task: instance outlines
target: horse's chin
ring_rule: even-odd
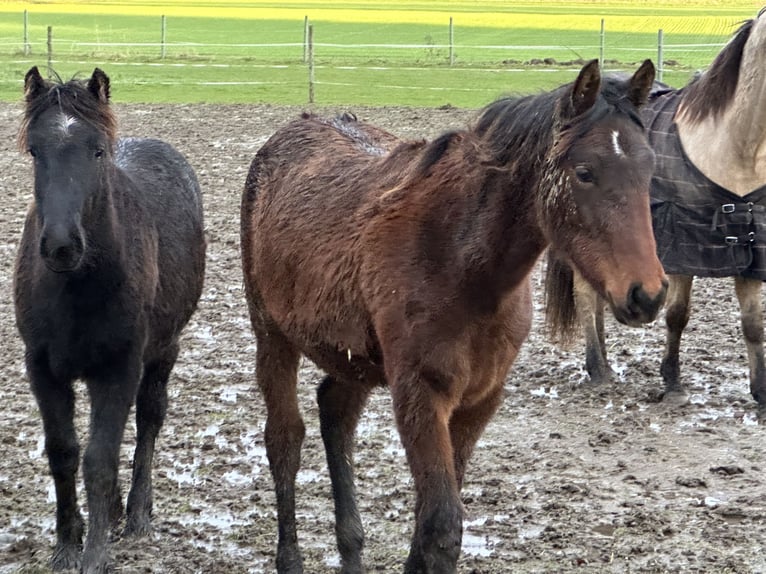
[[[634,309],[632,309],[625,305],[615,305],[609,297],[609,304],[614,317],[620,323],[630,327],[638,327],[644,324],[649,323],[655,320],[659,306],[655,312],[647,311],[641,311]]]

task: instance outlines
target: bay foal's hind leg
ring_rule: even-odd
[[[101,574],[109,571],[109,559],[107,548],[110,526],[114,525],[122,510],[118,478],[118,468],[120,449],[126,423],[142,373],[142,364],[138,351],[125,354],[122,361],[116,360],[109,365],[109,371],[96,378],[87,380],[88,389],[91,400],[90,436],[83,460],[83,474],[87,495],[89,514],[88,528],[82,563],[83,574]],[[143,348],[137,341],[134,347]]]
[[[680,344],[682,333],[688,323],[691,306],[690,302],[693,276],[679,275],[670,275],[666,309],[666,342],[665,353],[661,365],[661,372],[665,385],[663,400],[676,403],[682,403],[688,401],[688,396],[680,381]]]
[[[169,377],[179,352],[179,345],[175,343],[169,347],[163,356],[157,360],[146,364],[136,399],[136,422],[137,432],[131,486],[127,502],[127,517],[124,533],[128,535],[145,535],[151,532],[151,517],[153,505],[152,468],[156,439],[165,419],[168,404],[167,387]]]
[[[305,427],[298,407],[297,388],[297,373],[300,355],[296,348],[278,332],[256,332],[257,338],[256,367],[256,380],[266,403],[267,417],[264,434],[265,446],[275,487],[277,503],[278,525],[277,568],[278,574],[299,574],[303,572],[302,559],[298,544],[295,511],[295,482],[300,463],[300,452],[305,433]]]
[[[743,334],[746,344],[748,356],[751,394],[758,403],[761,416],[766,415],[766,375],[764,365],[764,338],[763,315],[761,300],[761,281],[759,280],[735,277],[735,290],[739,302]]]
[[[608,362],[604,328],[604,308],[605,302],[576,270],[574,276],[574,296],[578,319],[585,335],[586,349],[586,367],[591,383],[598,385],[605,383],[610,383],[616,380],[616,374]]]
[[[317,391],[321,429],[332,484],[335,507],[335,526],[338,549],[341,555],[343,574],[363,573],[362,554],[364,539],[364,532],[356,501],[352,457],[354,443],[355,431],[360,415],[372,388],[361,381],[348,382],[339,380],[330,376],[325,376]]]
[[[32,388],[42,416],[49,467],[54,481],[56,494],[56,546],[51,561],[52,570],[79,569],[81,563],[80,556],[84,526],[84,522],[77,505],[76,492],[76,476],[79,463],[79,447],[73,422],[75,400],[71,381],[56,380],[47,367],[47,355],[38,361],[27,357],[27,366]]]

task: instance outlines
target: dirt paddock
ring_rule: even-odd
[[[609,351],[621,380],[612,387],[593,388],[585,382],[581,341],[564,351],[545,339],[541,322],[541,283],[536,274],[536,325],[507,381],[505,401],[482,438],[469,466],[463,496],[466,514],[459,572],[475,574],[569,572],[766,572],[766,486],[764,482],[764,430],[755,423],[755,404],[748,392],[746,357],[731,280],[700,280],[695,283],[693,316],[682,345],[682,375],[692,394],[688,406],[669,408],[655,400],[662,384],[658,371],[664,339],[664,320],[631,331],[608,322]],[[262,437],[265,410],[253,384],[254,345],[244,301],[239,256],[239,200],[250,159],[271,133],[303,108],[270,106],[133,105],[117,107],[122,134],[161,137],[176,145],[196,167],[205,197],[209,268],[200,308],[185,333],[181,355],[171,380],[170,408],[156,454],[154,533],[146,539],[114,541],[111,550],[118,573],[240,573],[273,571],[277,525],[274,497]],[[53,549],[55,512],[53,487],[43,449],[42,426],[24,374],[21,345],[14,324],[11,290],[13,260],[31,190],[30,163],[15,147],[21,105],[3,103],[0,107],[0,251],[0,326],[3,345],[0,446],[0,573],[42,573]],[[382,389],[374,394],[359,429],[356,463],[360,508],[366,530],[365,562],[370,572],[401,572],[413,523],[413,487],[393,423],[389,396]],[[319,434],[314,391],[321,374],[306,361],[300,374],[300,395],[307,426],[298,491],[299,534],[308,574],[337,572],[331,491]],[[474,112],[452,109],[353,109],[357,115],[407,138],[428,137],[469,122]],[[123,486],[129,480],[134,430],[132,420],[126,433],[121,470]],[[83,386],[78,384],[78,422],[84,442],[88,405]]]

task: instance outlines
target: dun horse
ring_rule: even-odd
[[[761,281],[766,280],[766,161],[760,151],[766,143],[766,110],[761,99],[766,86],[766,19],[762,10],[757,18],[744,23],[703,74],[681,90],[660,89],[642,112],[658,160],[652,184],[652,209],[659,256],[671,278],[666,313],[667,337],[661,372],[665,386],[665,400],[684,403],[688,397],[680,379],[680,339],[690,317],[693,276],[718,277],[733,276],[749,363],[750,389],[762,414],[766,414],[766,370],[764,363]],[[586,339],[586,368],[593,383],[609,382],[615,375],[607,360],[604,330],[603,301],[575,269],[573,285],[562,288],[556,280],[548,288],[548,320],[555,330],[567,335],[579,315]],[[549,262],[553,275],[570,273],[558,261]]]
[[[297,370],[302,353],[327,373],[317,391],[321,429],[334,494],[337,543],[344,573],[362,572],[363,530],[355,498],[352,458],[355,428],[369,394],[377,385],[387,385],[416,491],[415,527],[404,572],[455,572],[461,545],[463,512],[459,494],[472,448],[500,403],[506,375],[530,328],[532,313],[530,272],[549,243],[573,263],[628,324],[652,321],[665,298],[666,278],[655,252],[648,201],[653,158],[637,108],[644,103],[654,79],[654,66],[647,60],[629,80],[602,80],[596,60],[585,65],[574,82],[547,94],[495,101],[484,110],[473,129],[445,133],[433,141],[398,142],[393,136],[348,117],[326,120],[306,115],[277,131],[255,156],[244,189],[241,211],[242,258],[250,317],[257,340],[256,377],[267,406],[265,444],[276,489],[279,532],[276,562],[279,573],[302,573],[295,514],[295,481],[305,429],[297,403]]]
[[[86,574],[108,571],[107,537],[122,515],[123,505],[118,483],[119,448],[131,404],[136,401],[137,442],[124,532],[139,535],[149,532],[152,507],[151,469],[156,437],[166,414],[168,377],[179,353],[179,334],[197,306],[203,282],[205,249],[200,191],[195,175],[183,157],[165,142],[148,139],[116,139],[116,121],[109,104],[110,79],[97,68],[88,81],[48,82],[33,67],[25,77],[25,113],[19,141],[32,158],[34,169],[34,197],[23,231],[15,272],[15,303],[17,324],[26,348],[26,367],[42,416],[50,470],[55,481],[57,542],[51,565],[56,570],[81,567]],[[82,460],[89,519],[84,551],[80,556],[84,525],[76,500],[76,476],[79,463],[79,448],[73,420],[75,399],[72,381],[84,379],[91,399],[90,438]]]

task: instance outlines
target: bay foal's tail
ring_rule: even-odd
[[[559,342],[565,344],[571,342],[575,335],[577,323],[577,312],[574,295],[574,272],[571,266],[560,258],[552,251],[548,249],[545,284],[545,322],[550,336]]]

